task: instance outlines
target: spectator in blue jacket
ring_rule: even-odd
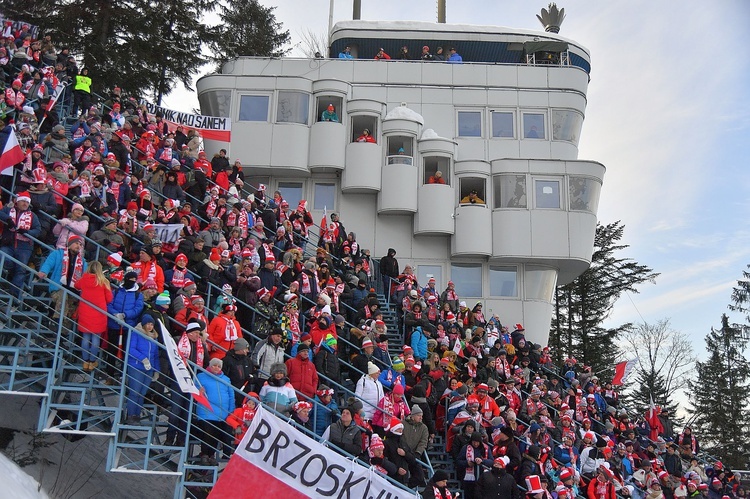
[[[325,431],[330,425],[338,420],[338,413],[339,409],[337,403],[333,398],[334,390],[326,385],[321,383],[316,392],[315,403],[313,409],[314,414],[313,421],[313,430],[317,435],[322,436]]]
[[[135,327],[143,311],[144,305],[143,295],[139,291],[136,272],[131,271],[125,273],[122,285],[113,292],[113,301],[108,304],[108,313],[131,327]],[[112,378],[115,374],[115,365],[121,346],[127,345],[128,328],[110,316],[107,321],[107,340],[106,353],[110,356],[107,360],[106,372]],[[110,378],[105,382],[111,382]]]
[[[64,294],[60,285],[70,290],[74,289],[75,282],[80,279],[88,266],[83,254],[83,239],[79,236],[74,234],[68,237],[67,249],[57,249],[49,253],[37,274],[40,279],[49,278],[49,291],[55,306],[54,320],[61,316],[61,308]],[[69,318],[75,308],[76,300],[72,300],[70,296],[66,301],[66,310],[62,315]],[[63,276],[63,269],[66,274]]]
[[[462,64],[462,57],[457,53],[455,48],[451,46],[448,57],[445,62],[457,64]]]
[[[413,332],[411,338],[411,346],[414,352],[414,358],[421,362],[427,359],[428,347],[427,343],[428,339],[428,334],[421,326],[417,326]]]
[[[142,334],[133,334],[130,340],[128,352],[128,362],[126,382],[128,390],[126,410],[127,416],[125,424],[137,424],[140,420],[144,398],[151,384],[153,375],[159,367],[158,348],[156,343],[148,340],[147,337],[156,340],[158,335],[153,317],[149,314],[144,314],[140,324],[135,329]]]
[[[378,379],[384,388],[391,391],[395,383],[399,383],[406,389],[406,382],[403,373],[405,366],[404,361],[398,357],[394,357],[392,360],[392,366],[382,371]]]
[[[342,53],[341,51],[338,55],[339,59],[353,59],[353,57],[350,52],[350,47],[348,46],[347,45]]]
[[[210,360],[207,371],[199,373],[197,377],[198,384],[201,388],[201,392],[211,404],[211,410],[200,404],[196,405],[197,424],[201,432],[201,452],[200,456],[202,465],[216,465],[215,453],[219,450],[217,444],[222,443],[226,452],[231,442],[232,430],[225,421],[228,416],[235,408],[235,399],[230,379],[222,372],[223,362],[219,357]]]

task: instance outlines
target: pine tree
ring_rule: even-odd
[[[57,48],[68,47],[79,61],[79,67],[88,67],[94,92],[102,93],[117,85],[127,93],[138,96],[149,91],[158,96],[168,93],[173,87],[175,79],[188,84],[205,60],[201,55],[201,48],[208,35],[200,20],[205,12],[212,8],[213,0],[200,0],[189,2],[182,0],[159,2],[148,0],[120,0],[116,2],[101,0],[67,0],[63,2],[51,0],[0,0],[0,11],[10,18],[23,19],[39,26],[42,34],[51,34]]]
[[[747,460],[744,456],[750,436],[748,429],[750,394],[750,365],[744,355],[748,340],[744,326],[729,323],[728,317],[725,313],[721,318],[721,328],[717,330],[713,328],[705,338],[708,357],[704,362],[696,361],[695,366],[698,379],[689,382],[689,388],[694,432],[701,437],[701,447],[722,459],[730,467],[744,467]]]
[[[626,291],[637,293],[637,286],[647,281],[652,282],[658,274],[647,266],[639,264],[631,259],[619,256],[620,251],[627,249],[629,245],[619,244],[624,232],[624,226],[619,221],[606,225],[597,225],[591,267],[571,283],[556,287],[554,310],[550,335],[550,346],[559,361],[565,355],[573,355],[580,361],[592,367],[594,372],[611,369],[617,356],[617,350],[613,339],[632,325],[626,324],[608,329],[601,326],[609,315],[616,301]]]
[[[282,47],[290,41],[290,35],[288,30],[281,32],[282,24],[276,21],[274,13],[275,7],[265,7],[259,4],[257,0],[236,0],[221,4],[219,15],[223,23],[212,28],[211,47],[213,53],[212,60],[216,62],[219,72],[226,62],[242,56],[269,57],[281,57],[289,50]]]

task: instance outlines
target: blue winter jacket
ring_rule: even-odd
[[[65,249],[57,249],[49,253],[49,254],[43,263],[40,269],[41,272],[45,273],[50,281],[49,286],[49,292],[57,291],[60,287],[59,283],[62,281],[62,273],[63,251],[68,251]],[[83,272],[86,272],[87,264],[84,258],[83,265]]]
[[[316,403],[313,408],[314,415],[313,422],[313,430],[318,436],[322,436],[329,425],[338,420],[338,413],[339,409],[337,404],[332,397],[332,400],[325,406],[316,394],[315,401]]]
[[[421,360],[425,360],[427,356],[428,349],[427,344],[427,338],[424,334],[421,326],[417,326],[412,334],[411,339],[411,346],[414,352],[414,358]]]
[[[235,408],[235,400],[230,379],[222,373],[218,375],[214,375],[208,372],[202,372],[197,375],[197,384],[205,390],[205,395],[211,405],[213,411],[211,411],[201,404],[196,404],[196,414],[199,419],[209,421],[224,421]]]
[[[143,296],[138,290],[129,291],[122,288],[117,288],[113,294],[113,300],[108,304],[107,309],[108,313],[113,315],[119,313],[125,313],[125,322],[132,327],[135,327],[139,322],[144,306]],[[111,329],[116,329],[121,326],[112,318],[108,318],[107,327]]]
[[[143,359],[148,358],[151,364],[152,370],[158,370],[159,366],[159,346],[145,337],[142,330],[137,329],[130,334],[128,354],[128,364],[130,367],[145,371]]]

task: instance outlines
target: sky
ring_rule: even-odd
[[[606,325],[670,320],[672,328],[689,336],[699,356],[704,353],[704,337],[712,327],[719,327],[721,314],[726,313],[737,322],[743,318],[728,311],[732,287],[750,262],[750,227],[747,221],[750,203],[750,170],[744,153],[750,144],[750,58],[746,53],[750,42],[750,2],[744,0],[682,1],[657,2],[638,0],[605,3],[600,0],[562,0],[557,3],[567,13],[559,34],[583,45],[591,54],[592,67],[586,112],[578,158],[599,161],[607,167],[599,208],[599,219],[603,224],[621,220],[625,226],[624,243],[631,246],[620,253],[661,273],[654,284],[643,284],[638,294],[623,295]],[[447,23],[505,26],[544,31],[536,16],[548,2],[524,0],[447,0]],[[325,36],[328,28],[329,0],[260,0],[263,5],[276,7],[276,18],[292,34],[292,55],[302,55],[300,41],[306,31]],[[362,19],[436,21],[436,0],[362,0]],[[180,90],[164,99],[164,106],[186,111],[199,107],[196,94]],[[352,0],[334,0],[334,22],[351,19]]]

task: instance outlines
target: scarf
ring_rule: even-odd
[[[33,214],[31,210],[24,211],[17,214],[15,207],[14,207],[9,210],[9,215],[10,219],[14,220],[17,229],[30,230],[32,226]],[[16,241],[30,242],[32,240],[24,235],[16,232]]]
[[[441,493],[440,488],[436,487],[438,486],[433,485],[434,498],[437,499],[452,499],[452,497],[451,493],[446,486],[443,493]]]
[[[178,343],[177,348],[184,360],[189,359],[192,348],[191,347],[191,343],[188,337],[187,333],[183,333]],[[196,354],[196,364],[202,366],[204,361],[204,352],[203,343],[200,341],[195,342]]]
[[[458,300],[458,296],[454,290],[447,290],[446,293],[446,301],[456,301]]]
[[[303,294],[310,294],[312,291],[310,280],[310,279],[307,273],[303,272],[301,276],[302,283],[301,290]]]
[[[174,287],[179,289],[183,287],[186,280],[187,273],[188,273],[187,269],[181,269],[175,265],[172,278],[171,283]]]
[[[238,334],[236,325],[234,320],[228,318],[222,314],[221,316],[226,322],[224,330],[225,338],[223,338],[227,341],[232,342],[238,339]]]
[[[468,373],[471,378],[476,378],[477,372],[477,368],[475,367],[471,364],[467,364],[467,369]]]
[[[206,208],[206,213],[208,218],[213,218],[214,216],[215,211],[216,213],[217,204],[214,198],[212,197],[210,201],[207,203]]]
[[[156,265],[154,261],[150,261],[146,263],[139,261],[132,265],[133,269],[138,275],[138,282],[141,284],[146,282],[150,278],[156,281]],[[143,271],[147,268],[147,272]]]
[[[471,443],[467,444],[466,458],[468,464],[466,468],[466,473],[463,481],[476,481],[477,479],[475,472],[475,468],[479,467],[474,461],[475,457],[475,449]]]
[[[110,184],[110,189],[114,196],[116,200],[119,199],[119,194],[121,187],[123,183],[121,182],[112,181]]]
[[[495,361],[495,370],[502,375],[507,379],[511,377],[510,365],[507,360],[503,360],[498,357]]]
[[[68,284],[68,273],[70,265],[70,252],[66,249],[62,249],[63,253],[61,277],[61,281],[65,286],[73,287],[75,284],[81,277],[83,273],[83,259],[80,252],[76,254],[76,259],[74,263],[74,267],[73,274],[70,278],[70,282]]]

